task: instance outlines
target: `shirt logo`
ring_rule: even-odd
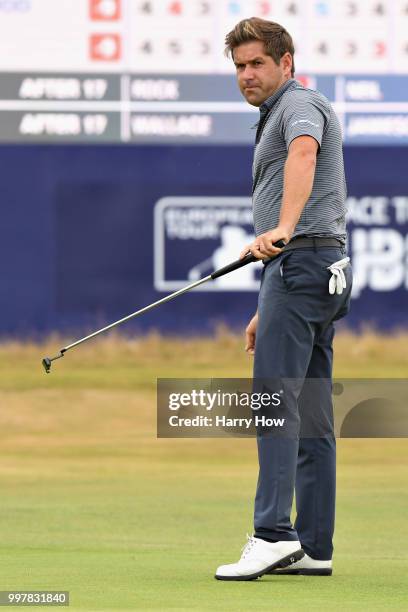
[[[292,127],[293,127],[298,124],[302,123],[306,123],[314,126],[315,127],[320,127],[320,125],[313,122],[310,120],[304,119],[302,120],[298,120],[292,123],[291,126]]]

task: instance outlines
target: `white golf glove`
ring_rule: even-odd
[[[327,269],[331,271],[332,275],[329,282],[329,293],[332,295],[336,293],[340,296],[346,287],[346,279],[343,270],[350,262],[350,257],[345,258],[331,264]]]

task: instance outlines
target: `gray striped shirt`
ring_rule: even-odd
[[[290,79],[260,107],[261,117],[258,127],[253,166],[253,209],[255,234],[259,235],[278,226],[283,190],[284,167],[290,143],[297,137],[304,135],[312,136],[319,144],[313,190],[303,210],[293,236],[337,237],[345,242],[346,236],[345,207],[346,193],[342,148],[342,139],[340,123],[327,98],[318,92],[305,88],[294,79]]]

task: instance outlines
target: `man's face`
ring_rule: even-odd
[[[235,48],[233,52],[234,62],[236,68],[239,88],[248,103],[254,106],[258,107],[279,89],[291,76],[291,57],[288,52],[282,57],[279,65],[277,65],[272,57],[265,54],[264,44],[260,41],[253,41],[243,44]]]

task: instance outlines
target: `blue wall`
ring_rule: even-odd
[[[57,329],[75,331],[91,329],[124,315],[165,295],[153,288],[153,263],[155,255],[153,232],[153,209],[159,198],[170,196],[249,196],[251,188],[250,173],[252,150],[247,147],[209,147],[43,146],[0,146],[1,226],[0,234],[1,266],[0,335],[31,335]],[[367,238],[372,253],[364,262],[360,251],[358,266],[362,278],[367,276],[353,302],[348,324],[354,328],[368,322],[382,329],[407,325],[407,239],[404,254],[391,253],[388,245],[383,246],[384,253],[378,252],[378,236]],[[256,292],[211,292],[190,293],[140,318],[134,326],[144,329],[156,328],[165,331],[209,331],[221,320],[233,326],[242,325],[256,306]],[[402,147],[388,148],[353,147],[345,150],[349,195],[358,198],[378,196],[408,196],[408,150]],[[401,208],[397,219],[390,204],[377,203],[378,215],[387,208],[387,219],[376,220],[371,206],[372,221],[354,219],[350,227],[361,229],[360,242],[371,229],[389,230],[401,236],[400,247],[408,226]],[[375,261],[388,256],[391,271],[396,256],[405,268],[405,279],[386,289],[376,280]],[[187,243],[182,258],[194,261],[197,254],[193,245]]]

